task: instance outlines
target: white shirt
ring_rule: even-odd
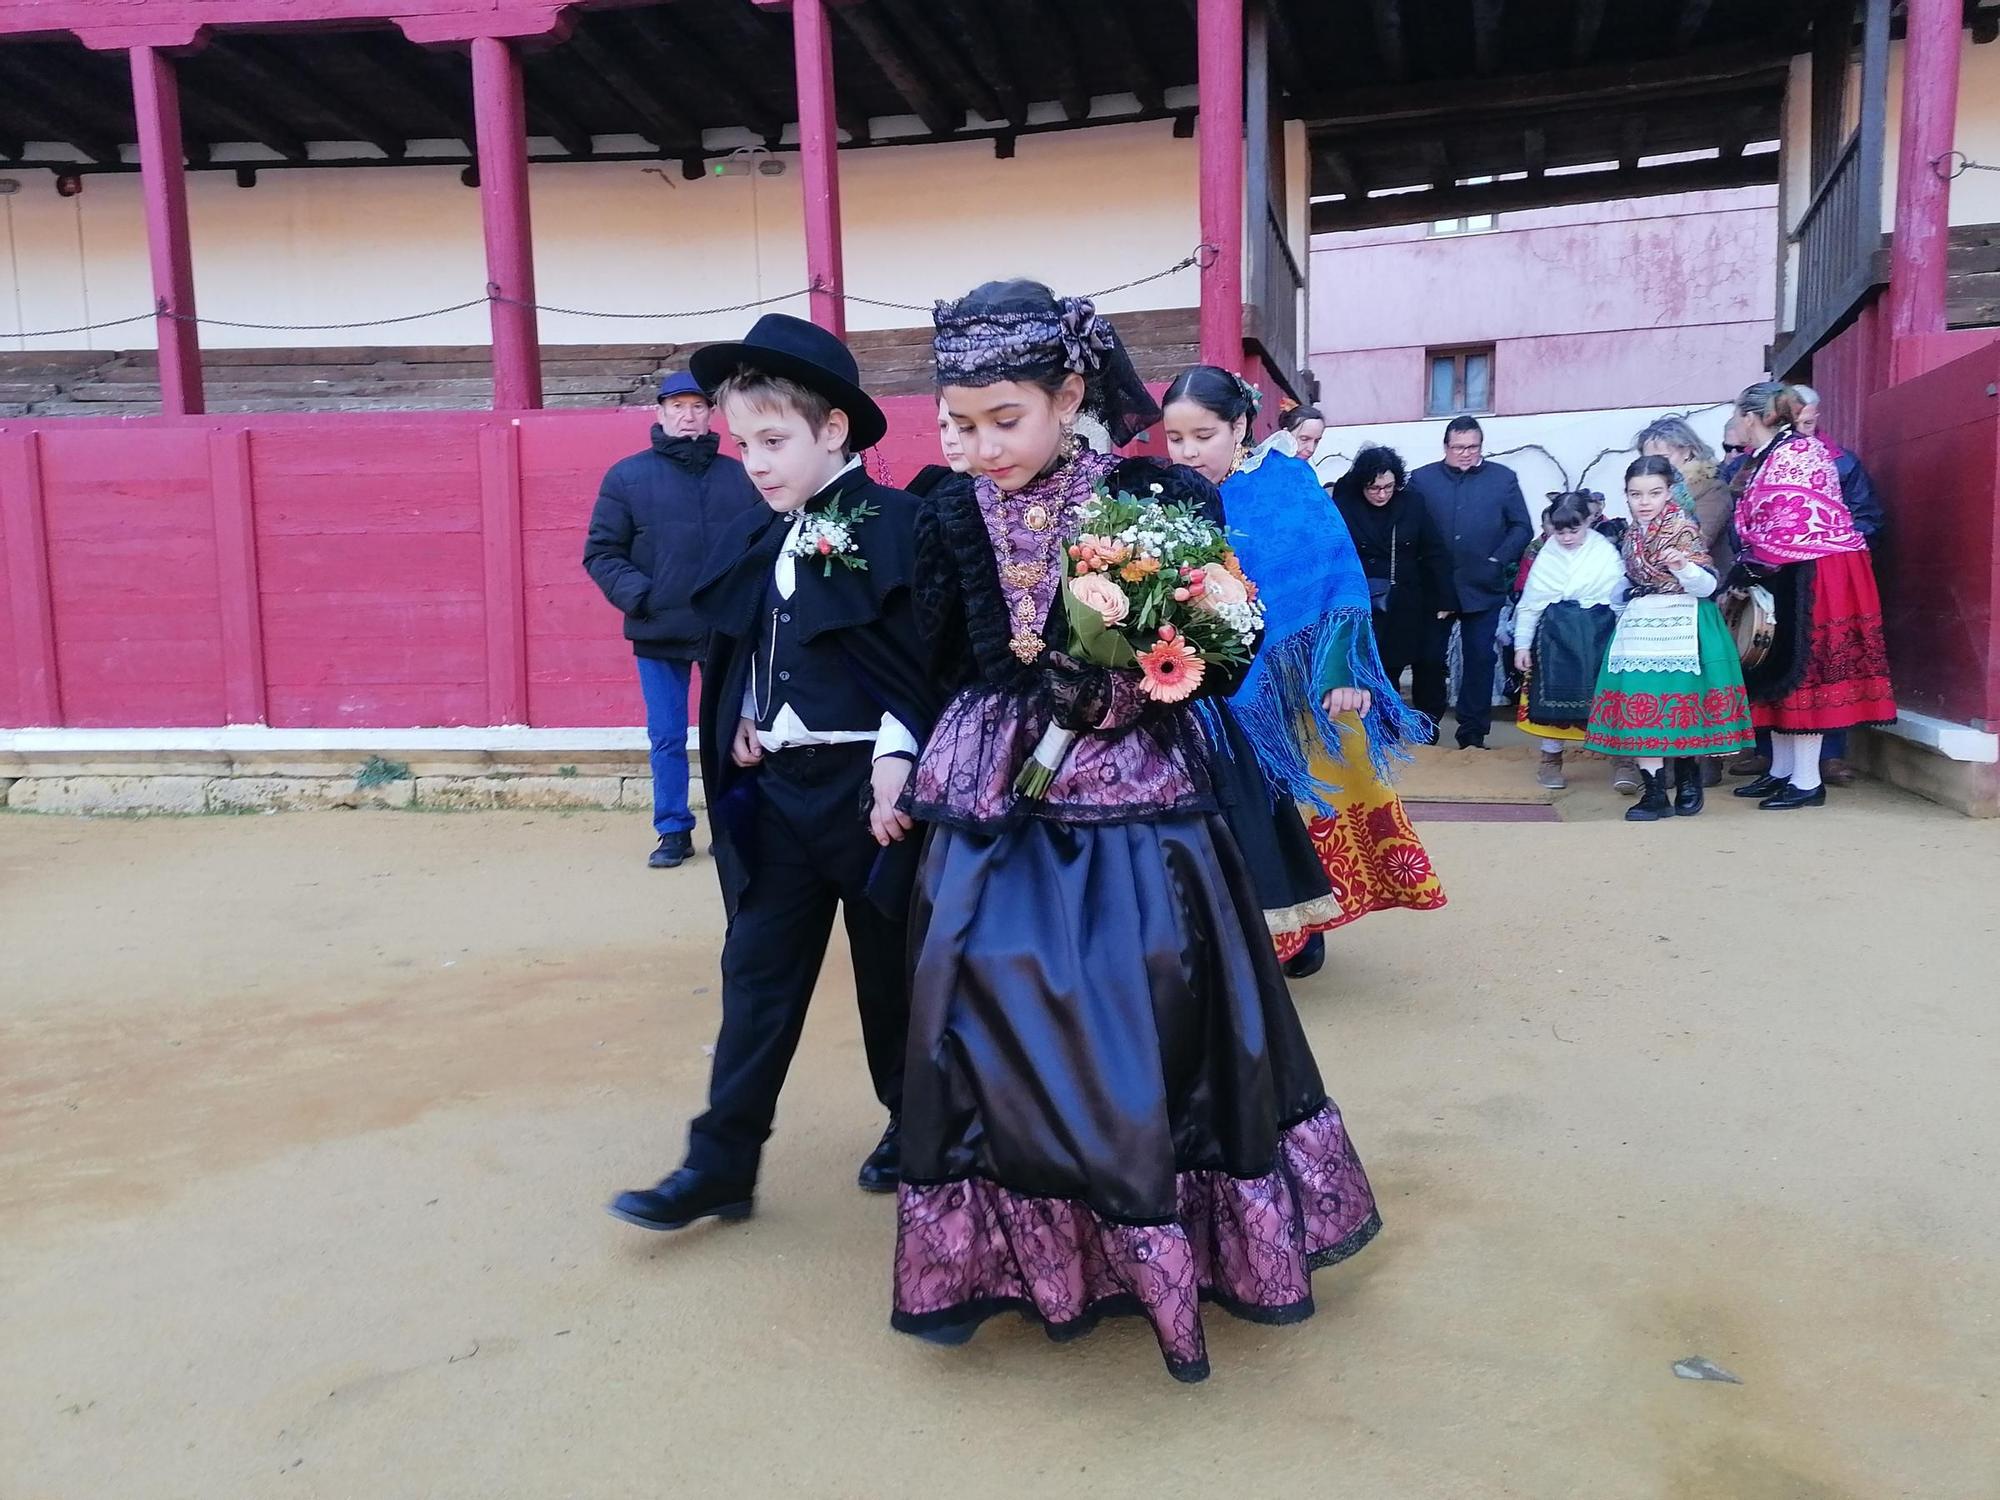
[[[758,740],[766,752],[808,746],[874,742],[874,760],[901,753],[915,758],[921,747],[911,731],[892,715],[884,712],[876,732],[816,731],[807,726],[787,702],[780,705],[769,729],[759,729]],[[807,513],[802,507],[790,515],[787,534],[774,565],[773,580],[780,598],[790,600],[796,591],[797,561],[789,549]],[[759,717],[756,698],[760,673],[755,657],[740,714],[753,722]],[[828,485],[863,465],[860,456],[852,457]],[[768,664],[760,675],[767,686],[772,682]]]

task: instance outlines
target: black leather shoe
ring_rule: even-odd
[[[1315,932],[1309,936],[1304,946],[1282,966],[1284,975],[1291,978],[1305,978],[1316,974],[1324,965],[1326,950],[1325,935],[1321,932]]]
[[[1652,772],[1641,769],[1639,773],[1643,785],[1640,799],[1624,813],[1625,821],[1646,822],[1656,821],[1672,815],[1673,805],[1666,793],[1667,771]]]
[[[648,858],[648,867],[658,869],[677,867],[693,855],[691,834],[684,833],[671,833],[661,836],[656,848]]]
[[[681,1167],[651,1189],[622,1192],[606,1208],[613,1217],[642,1228],[659,1231],[679,1230],[698,1220],[711,1217],[731,1221],[746,1219],[753,1213],[753,1186],[726,1182],[694,1169]]]
[[[1702,812],[1705,801],[1703,774],[1704,761],[1694,758],[1678,758],[1673,762],[1675,786],[1674,811],[1676,816],[1684,817],[1697,815]]]
[[[1810,807],[1823,807],[1826,802],[1826,789],[1824,783],[1806,792],[1788,784],[1780,790],[1760,801],[1759,808],[1765,810],[1791,810]]]
[[[1786,779],[1765,774],[1741,786],[1733,788],[1731,794],[1738,798],[1762,800],[1789,786]]]
[[[864,1191],[872,1193],[888,1193],[896,1190],[900,1181],[900,1119],[892,1115],[878,1144],[862,1164],[857,1177],[858,1186]]]

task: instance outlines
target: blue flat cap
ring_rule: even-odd
[[[709,394],[692,374],[683,371],[669,374],[660,381],[657,399],[664,400],[677,396],[696,396],[711,400]]]

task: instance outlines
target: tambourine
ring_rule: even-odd
[[[1749,669],[1759,666],[1768,658],[1774,644],[1777,620],[1774,597],[1763,586],[1753,586],[1746,591],[1730,593],[1721,606],[1723,619],[1733,638],[1743,667]]]

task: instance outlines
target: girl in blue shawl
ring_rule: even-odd
[[[1370,593],[1356,550],[1339,513],[1282,432],[1253,453],[1244,446],[1260,397],[1254,387],[1219,366],[1197,365],[1183,372],[1166,392],[1165,425],[1169,456],[1218,484],[1238,556],[1266,609],[1264,644],[1239,690],[1227,700],[1203,703],[1220,787],[1230,798],[1230,823],[1246,855],[1278,950],[1294,978],[1315,973],[1324,961],[1324,931],[1392,905],[1428,909],[1445,904],[1433,869],[1386,778],[1392,761],[1406,758],[1405,743],[1427,738],[1428,722],[1406,706],[1383,670],[1373,637]]]

